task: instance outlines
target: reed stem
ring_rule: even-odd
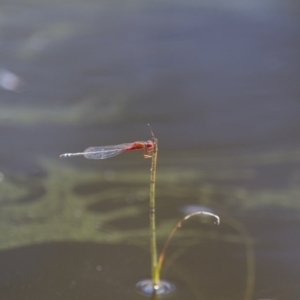
[[[216,215],[215,214],[203,211],[197,211],[186,216],[178,222],[169,235],[162,249],[158,260],[157,268],[157,272],[159,275],[163,264],[167,249],[171,240],[176,232],[181,228],[184,221],[188,220],[188,219],[197,215],[205,215],[213,217],[216,219],[216,224],[219,225],[220,223],[220,218]]]
[[[157,142],[158,142],[151,131],[153,139],[153,148],[152,157],[150,181],[150,241],[151,263],[151,269],[152,281],[154,289],[158,287],[160,282],[160,274],[159,269],[157,266],[157,256],[156,233],[155,210],[155,190],[156,174],[157,152],[158,151]]]

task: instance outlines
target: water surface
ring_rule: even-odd
[[[299,195],[300,168],[299,120],[300,26],[296,4],[245,2],[237,6],[228,1],[227,5],[183,2],[113,4],[88,2],[84,5],[67,1],[49,3],[28,0],[19,4],[1,3],[0,25],[1,69],[17,75],[22,83],[21,89],[10,90],[2,82],[0,118],[1,215],[0,258],[3,267],[0,277],[2,299],[99,299],[143,299],[134,289],[136,282],[149,277],[150,261],[148,250],[148,193],[150,160],[144,160],[138,151],[103,161],[90,161],[82,158],[59,160],[59,153],[81,151],[90,146],[115,144],[152,138],[146,124],[150,122],[159,142],[157,185],[157,209],[158,243],[160,247],[172,228],[187,212],[206,209],[221,215],[221,225],[217,227],[204,220],[192,220],[183,227],[171,244],[162,277],[173,282],[179,288],[169,299],[243,299],[247,281],[254,279],[253,299],[299,299]],[[247,273],[247,250],[251,252],[251,243],[244,247],[250,236],[253,243],[255,273]]]

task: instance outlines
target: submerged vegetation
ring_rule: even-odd
[[[31,176],[27,174],[7,175],[1,183],[2,190],[0,223],[3,229],[0,239],[1,249],[52,242],[64,241],[93,242],[104,244],[129,244],[139,246],[140,249],[147,249],[147,242],[145,238],[149,233],[146,220],[149,214],[147,204],[149,191],[146,184],[150,175],[143,169],[134,167],[129,173],[127,167],[116,170],[116,164],[103,162],[103,168],[79,167],[72,167],[67,163],[43,159],[40,163],[40,172]],[[261,214],[254,217],[264,217],[264,222],[272,220],[273,214],[263,215],[263,206],[284,209],[295,212],[299,210],[298,198],[300,193],[298,185],[299,177],[296,169],[288,178],[289,186],[276,189],[241,188],[241,184],[222,185],[217,169],[213,162],[206,163],[199,172],[194,168],[187,168],[181,171],[167,168],[163,156],[160,161],[162,165],[157,176],[159,183],[156,190],[158,198],[165,200],[156,202],[159,221],[157,225],[157,238],[161,245],[180,217],[181,211],[188,214],[205,206],[217,211],[221,206],[223,212],[221,216],[223,226],[227,224],[235,230],[235,236],[229,233],[220,235],[212,231],[196,230],[185,225],[184,231],[179,231],[172,243],[173,246],[182,250],[182,245],[193,245],[203,238],[237,245],[242,244],[246,246],[248,271],[254,273],[251,251],[252,243],[237,220],[230,219],[226,213],[241,214],[252,219],[254,211],[259,208]],[[258,171],[253,171],[251,176],[242,176],[242,172],[227,161],[224,166],[231,178],[242,179],[247,183],[255,182]],[[260,166],[276,165],[268,163],[264,165],[262,157],[248,156],[251,161],[261,161]],[[254,276],[248,276],[248,296],[252,289]],[[170,250],[170,261],[166,260],[166,270],[174,259],[174,254]],[[282,221],[289,216],[281,213]],[[205,180],[205,173],[208,168],[208,176]],[[218,165],[221,159],[216,159]],[[236,159],[241,161],[241,156]],[[288,156],[289,161],[293,158]]]
[[[144,237],[149,231],[148,227],[140,225],[148,214],[145,203],[148,199],[148,189],[145,183],[149,179],[149,175],[144,168],[131,168],[129,173],[127,165],[115,172],[115,164],[111,167],[105,164],[102,168],[94,169],[90,167],[76,167],[69,164],[43,157],[38,164],[42,174],[33,176],[22,173],[7,174],[1,183],[1,213],[0,224],[3,229],[0,239],[1,249],[30,245],[36,243],[67,240],[82,241],[91,241],[112,244],[125,242],[135,244],[143,243],[140,237]],[[248,155],[246,162],[252,164],[256,162],[257,169],[252,169],[252,175],[248,176],[249,169],[246,163],[241,165],[244,171],[237,167],[232,167],[233,161],[220,157],[205,163],[195,163],[193,167],[186,167],[182,169],[171,168],[165,163],[173,159],[169,154],[167,159],[162,152],[159,159],[161,165],[157,178],[160,184],[156,189],[157,198],[167,199],[157,203],[157,208],[163,220],[158,223],[158,239],[166,237],[178,219],[182,210],[186,214],[199,205],[205,205],[213,208],[221,206],[223,212],[232,211],[253,217],[251,212],[260,209],[261,215],[269,219],[274,216],[269,214],[263,215],[263,207],[271,207],[280,209],[296,214],[300,207],[298,199],[300,195],[299,180],[299,172],[296,170],[286,177],[287,184],[276,189],[255,187],[256,178],[260,176],[260,171],[262,167],[267,170],[269,165],[272,169],[285,163],[284,156],[290,162],[299,156],[287,155],[283,153],[267,163],[262,159],[267,155]],[[231,180],[224,185],[218,173],[220,163]],[[130,227],[127,220],[133,218],[138,221],[138,227],[134,228]],[[283,220],[292,217],[282,212],[278,217]],[[172,201],[172,218],[164,212],[170,211],[170,201]],[[185,235],[194,236],[193,232],[185,228]],[[242,179],[246,187],[233,183]],[[236,160],[243,161],[243,156],[237,156]],[[221,198],[223,203],[218,204]],[[182,238],[179,232],[178,239]]]

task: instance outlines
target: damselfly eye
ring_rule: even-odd
[[[149,140],[146,142],[147,149],[148,148],[153,148],[153,141]]]

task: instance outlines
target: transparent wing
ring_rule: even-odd
[[[86,149],[83,153],[84,157],[88,159],[104,159],[112,157],[120,154],[130,147],[131,144],[130,143],[126,144],[127,143],[124,144],[107,146],[93,147],[91,147]]]

